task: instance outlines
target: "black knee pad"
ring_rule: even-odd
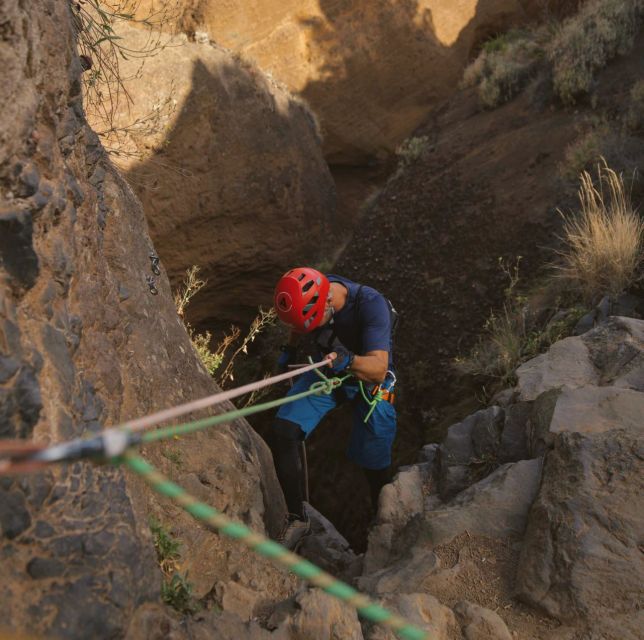
[[[271,431],[273,437],[300,442],[304,439],[305,435],[299,424],[280,418],[276,418]]]

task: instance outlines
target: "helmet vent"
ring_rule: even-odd
[[[303,308],[302,315],[306,315],[315,305],[318,301],[319,295],[320,294],[316,293],[308,304]],[[316,311],[311,318],[314,318],[317,313]]]
[[[305,293],[309,291],[311,287],[315,284],[314,280],[310,280],[305,284],[303,285],[302,289],[303,293]]]
[[[302,281],[305,277],[306,274],[305,273],[301,273],[298,277],[298,281]]]
[[[304,328],[307,329],[311,324],[313,322],[317,315],[317,311],[315,311],[310,318],[306,319],[304,322]]]

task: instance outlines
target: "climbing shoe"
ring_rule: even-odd
[[[277,542],[292,551],[295,551],[304,537],[310,534],[311,530],[310,520],[306,516],[302,519],[299,515],[289,513],[286,517],[284,525],[277,538]]]

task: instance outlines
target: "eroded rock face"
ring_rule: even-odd
[[[156,296],[150,290],[150,252],[154,250],[139,201],[109,161],[96,136],[86,124],[81,103],[80,66],[74,47],[68,3],[46,0],[29,3],[10,0],[0,7],[0,58],[4,73],[0,97],[4,126],[0,134],[0,250],[0,433],[3,438],[32,439],[45,443],[90,435],[129,418],[215,392],[215,386],[197,359],[174,308],[166,273],[155,278]],[[135,610],[144,602],[158,600],[161,579],[146,519],[151,510],[170,528],[183,533],[185,557],[198,553],[203,565],[216,568],[216,579],[227,582],[236,570],[249,564],[248,553],[231,551],[219,537],[209,534],[209,546],[193,544],[202,531],[189,517],[153,497],[145,487],[120,469],[81,462],[30,475],[2,478],[0,486],[0,534],[2,626],[45,637],[122,637]],[[266,448],[244,421],[239,421],[208,434],[181,439],[184,460],[198,477],[213,468],[212,459],[225,470],[208,492],[209,501],[259,528],[277,526],[284,509]],[[256,572],[272,584],[277,599],[288,594],[291,584],[271,568],[256,564]],[[161,455],[164,446],[149,446],[143,455],[169,473],[174,469]]]
[[[122,77],[137,77],[124,83],[132,99],[131,105],[122,100],[114,116],[114,126],[123,127],[154,112],[157,105],[164,105],[154,130],[107,140],[120,151],[118,162],[142,202],[154,243],[173,285],[178,285],[191,265],[198,265],[206,285],[191,302],[188,311],[192,325],[205,324],[227,329],[230,322],[249,321],[256,315],[258,305],[271,306],[274,284],[283,273],[297,263],[314,264],[332,254],[339,225],[335,212],[335,187],[322,154],[313,118],[307,107],[255,67],[219,47],[189,43],[184,37],[170,40],[167,47],[142,63],[136,59],[120,61]],[[148,33],[122,26],[119,31],[123,44],[136,50],[144,48]]]
[[[543,485],[531,512],[518,571],[517,586],[519,595],[528,602],[544,609],[551,615],[563,621],[592,620],[610,615],[631,615],[636,611],[644,569],[639,545],[644,529],[644,517],[639,506],[644,488],[642,456],[644,442],[641,435],[619,430],[593,435],[574,433],[562,433],[555,439],[555,446],[546,459]]]
[[[381,493],[377,523],[371,530],[359,587],[384,598],[399,594],[431,593],[453,608],[465,638],[484,638],[537,637],[571,640],[576,637],[638,638],[640,617],[637,601],[644,570],[639,547],[644,531],[644,520],[641,509],[643,444],[641,375],[644,321],[628,318],[613,318],[582,336],[557,342],[548,352],[524,364],[517,391],[509,394],[503,408],[495,406],[471,415],[450,428],[441,446],[429,445],[422,450],[421,463],[402,470]],[[551,621],[538,622],[532,630],[524,629],[513,611],[516,593],[522,600],[563,624],[554,630]],[[504,458],[517,461],[499,465]]]
[[[184,0],[178,27],[187,32],[206,32],[211,39],[254,61],[308,101],[320,118],[325,136],[325,155],[331,163],[363,163],[390,152],[424,120],[429,111],[452,93],[459,83],[462,71],[476,47],[485,37],[525,21],[542,10],[545,4],[537,0],[494,0],[486,3],[475,0],[428,0],[337,2],[329,0],[289,0],[278,2],[271,0],[236,0],[224,4],[210,0]],[[158,0],[147,0],[143,7],[158,6]]]

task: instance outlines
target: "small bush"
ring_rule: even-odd
[[[173,463],[178,467],[181,467],[182,463],[182,454],[180,450],[176,449],[166,449],[161,451],[161,454],[168,460]]]
[[[543,54],[542,46],[537,42],[540,32],[529,33],[520,31],[511,31],[485,43],[478,58],[465,69],[462,86],[478,86],[478,93],[482,104],[488,108],[493,108],[515,96],[532,76]]]
[[[627,53],[632,47],[636,36],[644,18],[644,0],[591,0],[581,7],[578,13],[565,21],[547,48],[547,55],[553,67],[553,82],[555,91],[565,104],[574,104],[579,95],[588,92],[591,88],[595,73],[615,57]]]
[[[502,385],[515,384],[515,373],[518,366],[546,350],[557,341],[569,335],[580,317],[587,310],[579,306],[561,310],[558,297],[547,319],[537,322],[536,317],[543,315],[534,311],[525,296],[519,294],[515,291],[519,281],[519,256],[514,266],[509,266],[500,259],[498,264],[509,279],[509,284],[504,292],[506,299],[499,314],[492,313],[486,324],[483,332],[476,345],[467,356],[455,359],[455,368],[462,373],[498,380]]]
[[[426,136],[420,136],[418,137],[412,137],[407,139],[397,148],[396,153],[402,166],[407,166],[415,162],[424,155],[429,143],[429,138]]]
[[[570,144],[566,148],[564,152],[564,159],[559,168],[561,175],[567,179],[576,181],[581,173],[596,164],[606,153],[608,145],[608,140],[611,135],[610,126],[605,123],[598,123],[590,129],[584,132]]]
[[[579,291],[584,300],[592,303],[606,294],[617,295],[631,285],[637,277],[638,269],[644,257],[644,222],[636,213],[625,190],[622,176],[615,173],[604,163],[598,169],[599,188],[596,188],[589,173],[584,171],[581,176],[581,186],[579,190],[580,211],[578,216],[564,216],[564,240],[568,248],[560,252],[562,263],[556,267],[558,275],[572,288]]]
[[[181,543],[173,537],[171,533],[159,522],[155,519],[151,519],[149,525],[153,536],[154,544],[159,564],[165,576],[173,571],[176,566],[176,562],[180,556],[180,551]]]
[[[526,334],[524,313],[517,314],[506,304],[499,315],[492,314],[486,323],[483,334],[476,345],[466,357],[457,358],[456,367],[460,372],[472,375],[478,375],[501,380],[503,384],[512,383],[514,372],[521,361],[522,347]]]
[[[158,562],[164,577],[161,589],[162,600],[181,613],[193,613],[199,610],[199,606],[192,596],[193,585],[187,580],[187,574],[184,576],[177,571],[181,544],[161,523],[152,518],[149,523],[152,533]]]
[[[161,592],[162,600],[169,605],[181,613],[189,614],[197,612],[200,608],[199,604],[194,598],[192,593],[193,589],[193,585],[188,580],[186,575],[175,572],[169,580],[165,581],[162,585]]]
[[[644,130],[644,80],[640,80],[634,84],[631,90],[628,110],[626,115],[625,122],[628,129],[633,132]]]

